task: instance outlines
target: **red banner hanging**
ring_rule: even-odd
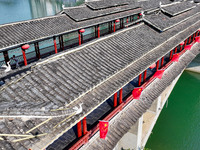
[[[161,79],[163,75],[165,70],[160,70],[156,71],[156,73],[154,75],[154,77]]]
[[[200,36],[196,37],[195,38],[195,42],[200,43]]]
[[[141,94],[143,90],[143,88],[134,88],[132,92],[132,94],[133,98],[139,100]]]
[[[186,50],[190,50],[191,49],[193,45],[187,45],[183,48]]]
[[[172,62],[178,62],[179,60],[179,54],[174,54],[172,58]]]
[[[100,134],[100,138],[105,139],[108,131],[109,122],[107,121],[99,121],[99,126]]]

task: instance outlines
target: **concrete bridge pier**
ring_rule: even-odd
[[[169,96],[178,80],[182,73],[171,83],[171,85],[166,88],[159,97],[155,100],[151,106],[140,118],[131,128],[120,140],[117,144],[115,148],[112,150],[142,150],[145,146],[147,142],[150,135],[153,134],[152,131],[153,128],[166,102],[166,108],[168,104],[168,102],[167,101]]]

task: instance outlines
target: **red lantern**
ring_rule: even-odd
[[[80,33],[84,33],[85,31],[85,29],[83,29],[79,30]]]
[[[23,45],[21,48],[24,50],[28,49],[30,46],[27,44]]]
[[[117,23],[121,21],[118,19],[114,21]]]

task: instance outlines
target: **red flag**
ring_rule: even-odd
[[[155,62],[154,64],[149,67],[151,69],[155,68],[156,66]]]
[[[154,75],[154,77],[161,79],[165,70],[160,70],[156,71],[156,73]]]
[[[179,60],[179,54],[174,54],[172,58],[172,62],[178,62]]]
[[[140,96],[142,92],[143,88],[134,88],[132,92],[132,94],[133,98],[139,100]]]
[[[183,48],[186,50],[190,50],[191,49],[193,45],[187,45]]]
[[[184,41],[183,40],[180,44],[181,46],[184,45]]]
[[[196,36],[198,37],[195,37],[195,42],[200,43],[200,36]]]
[[[108,131],[109,122],[107,121],[99,121],[99,126],[100,134],[100,138],[105,139]]]

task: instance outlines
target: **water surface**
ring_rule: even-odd
[[[169,98],[168,107],[165,106],[161,113],[149,139],[147,143],[146,147],[152,150],[200,150],[200,74],[185,71],[180,78]]]
[[[33,19],[42,17],[51,16],[56,14],[62,10],[62,5],[64,5],[66,7],[76,6],[81,4],[85,1],[83,0],[0,0],[0,24],[4,24],[14,22],[20,21]]]

